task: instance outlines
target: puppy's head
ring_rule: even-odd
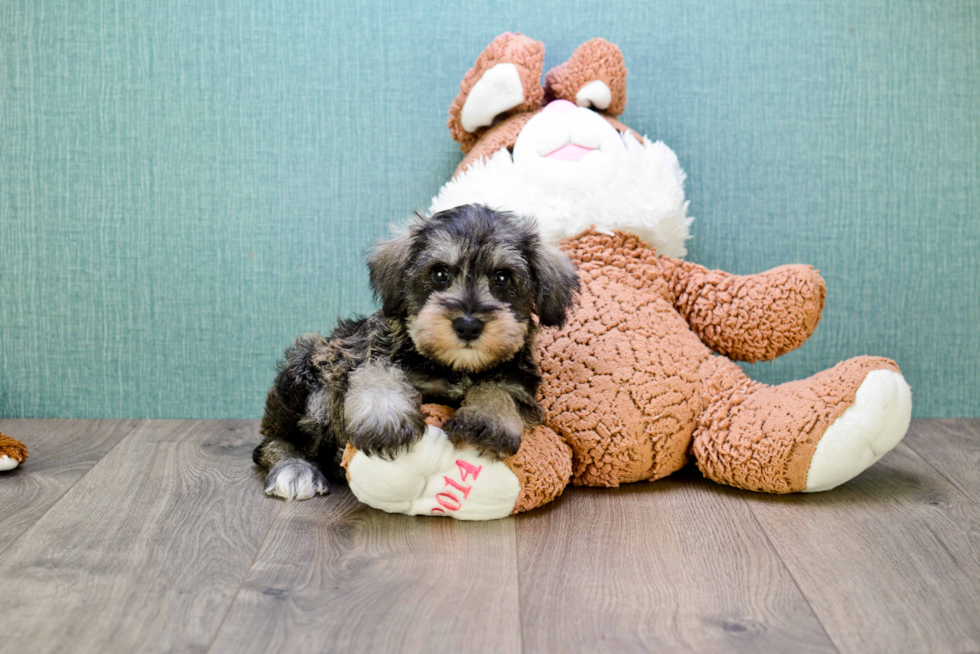
[[[563,326],[578,286],[578,278],[570,261],[555,247],[542,243],[533,220],[475,205],[464,205],[426,217],[420,216],[407,229],[394,238],[375,244],[368,261],[372,287],[382,302],[385,317],[405,320],[414,345],[421,354],[457,370],[479,372],[511,358],[525,345],[534,312],[543,326]]]

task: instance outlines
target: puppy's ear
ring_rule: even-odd
[[[562,327],[567,319],[567,312],[572,306],[579,288],[579,278],[572,262],[557,247],[540,242],[532,249],[529,261],[537,286],[535,300],[536,309],[541,325]]]
[[[397,235],[389,239],[381,240],[372,245],[368,253],[368,263],[370,283],[375,296],[381,301],[383,316],[388,317],[395,317],[404,310],[403,283],[403,276],[411,255],[412,233],[411,228],[406,228]]]

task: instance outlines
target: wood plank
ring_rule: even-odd
[[[472,523],[444,519],[391,515],[360,505],[344,486],[327,496],[285,506],[224,623],[211,651],[216,653],[269,652],[407,652],[426,651],[515,652],[520,650],[520,627],[513,519]]]
[[[904,442],[968,496],[980,503],[980,419],[931,419],[914,421]]]
[[[649,484],[632,484],[615,489],[571,488],[552,505],[520,517],[517,526],[524,648],[526,652],[577,651],[600,652],[654,651],[753,652],[833,652],[834,648],[750,512],[745,499],[731,490],[705,481],[695,470],[687,469],[672,477]]]
[[[43,515],[117,443],[139,423],[135,420],[15,419],[2,419],[0,423],[0,431],[26,443],[29,450],[29,457],[23,466],[9,472],[0,473],[0,555]]]
[[[282,504],[264,497],[258,476],[248,457],[258,438],[256,421],[156,421],[144,423],[131,432],[5,553],[0,563],[0,612],[4,624],[0,652],[29,652],[201,651],[207,648]]]
[[[838,649],[843,652],[980,652],[980,506],[954,486],[905,444],[899,446],[854,480],[832,491],[812,495],[760,496],[749,504]]]

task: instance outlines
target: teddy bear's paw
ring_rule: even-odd
[[[15,468],[20,464],[19,460],[13,457],[6,455],[0,455],[0,471],[6,471],[11,470]]]
[[[520,484],[516,475],[503,462],[479,454],[477,450],[466,447],[454,447],[443,429],[429,424],[422,438],[391,461],[357,452],[346,466],[350,489],[360,501],[372,507],[392,513],[444,516],[464,520],[484,520],[504,517],[512,513],[520,492]]]
[[[875,463],[902,440],[909,426],[911,414],[911,390],[901,374],[890,370],[874,370],[867,375],[856,393],[854,404],[832,423],[818,443],[811,460],[804,492],[818,492],[832,489],[850,480]]]

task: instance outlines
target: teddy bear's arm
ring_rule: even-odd
[[[663,255],[660,260],[674,305],[702,341],[716,352],[737,360],[751,362],[773,359],[802,345],[815,329],[824,306],[825,284],[818,271],[807,265],[785,265],[754,275],[740,276],[707,268]]]

